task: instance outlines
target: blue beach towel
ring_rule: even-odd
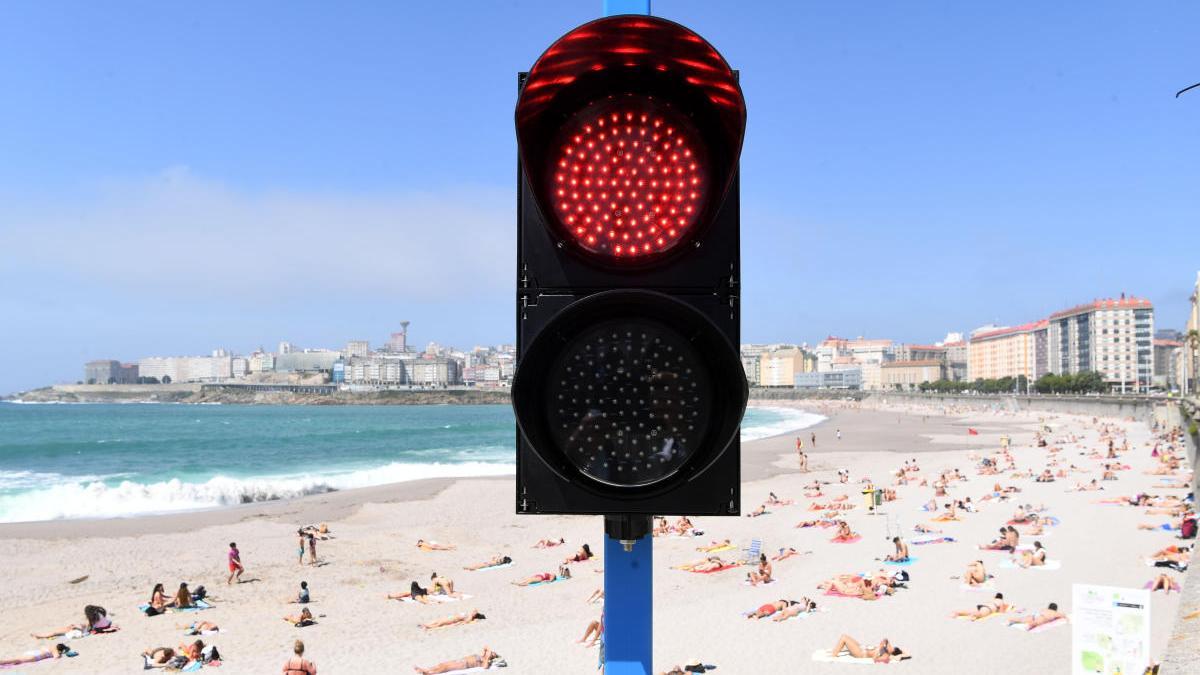
[[[887,565],[899,567],[906,567],[911,565],[916,562],[919,558],[910,556],[907,560],[898,562],[896,561],[884,561],[884,564]]]

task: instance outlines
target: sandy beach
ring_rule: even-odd
[[[655,542],[656,670],[697,658],[724,673],[855,673],[854,665],[812,662],[813,651],[831,647],[842,632],[871,642],[886,637],[914,657],[893,667],[921,673],[1069,673],[1070,626],[1032,633],[1005,627],[1003,618],[974,622],[950,618],[952,610],[972,609],[1000,590],[1015,607],[1038,611],[1054,600],[1069,615],[1072,582],[1140,587],[1159,573],[1141,558],[1176,541],[1169,532],[1138,530],[1137,525],[1171,520],[1135,507],[1097,504],[1102,499],[1142,492],[1182,497],[1187,490],[1163,487],[1163,476],[1144,474],[1159,462],[1150,455],[1155,436],[1144,422],[1111,419],[1126,469],[1096,492],[1067,489],[1101,477],[1100,462],[1087,455],[1105,447],[1092,417],[929,408],[861,409],[857,403],[827,402],[801,406],[829,419],[804,431],[743,444],[743,514],[761,505],[770,491],[794,505],[772,507],[761,517],[695,519],[702,537],[659,537]],[[508,673],[594,673],[598,649],[577,643],[602,606],[585,602],[602,584],[603,557],[572,565],[573,579],[543,586],[517,587],[510,582],[555,568],[585,542],[602,550],[602,522],[596,517],[520,517],[514,514],[512,478],[420,481],[205,512],[128,519],[0,525],[0,555],[9,582],[0,586],[0,657],[20,654],[41,644],[29,634],[81,622],[85,603],[104,606],[120,631],[71,640],[78,657],[17,667],[16,672],[141,672],[142,650],[191,642],[177,626],[198,619],[219,624],[220,632],[201,638],[219,647],[224,673],[278,672],[298,637],[322,673],[403,672],[476,653],[486,644],[505,658]],[[912,547],[909,588],[873,602],[824,595],[817,584],[838,574],[879,571],[895,534],[912,540],[916,524],[936,526],[956,542]],[[1062,522],[1042,536],[1022,536],[1022,545],[1040,540],[1061,570],[1002,569],[1005,553],[977,550],[1025,503],[1041,506]],[[671,568],[704,557],[697,547],[728,539],[739,549],[757,537],[768,555],[790,546],[804,554],[774,563],[774,583],[752,587],[744,582],[749,566],[703,575]],[[1019,469],[1039,472],[1048,466],[1049,449],[1036,447],[1035,433],[1048,426],[1047,446],[1060,448],[1058,464],[1083,469],[1048,484],[1010,475],[977,475],[979,457],[994,457],[1004,434],[1012,438],[1011,453]],[[213,609],[148,617],[138,609],[159,581],[171,592],[183,581],[207,588]],[[967,479],[950,483],[948,500],[971,498],[978,511],[938,524],[919,508],[933,496],[938,473],[955,468]],[[385,599],[416,580],[426,587],[433,572],[451,578],[467,599],[424,605]],[[893,471],[915,458],[921,471],[873,516],[862,506],[862,477],[893,488]],[[831,544],[834,528],[794,526],[823,513],[808,509],[812,502],[830,503],[845,494],[843,518],[862,539],[852,544]],[[748,620],[741,615],[766,603],[805,596],[817,600],[819,612],[786,621]],[[1152,608],[1154,653],[1161,657],[1178,608],[1178,594],[1155,593]],[[318,566],[297,563],[297,526],[327,522],[333,538],[317,542]],[[316,625],[297,629],[281,618],[300,609],[284,599],[295,594],[302,579],[311,588]],[[956,576],[979,558],[995,576],[994,591],[962,590]],[[487,620],[427,632],[417,625],[475,608]],[[237,542],[246,569],[242,584],[225,585],[228,542]],[[512,567],[474,572],[462,568],[500,554],[512,557]],[[799,473],[794,449],[796,434],[805,440],[810,472]],[[1007,500],[981,500],[997,483],[1021,489]],[[422,552],[414,545],[421,538],[457,546],[453,551]],[[820,498],[803,497],[813,480],[828,482]],[[532,549],[537,540],[562,538],[565,546]],[[837,470],[848,470],[851,481],[840,485]]]

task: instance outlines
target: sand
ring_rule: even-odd
[[[922,673],[1069,672],[1070,627],[1029,634],[1005,628],[1000,619],[977,623],[948,618],[952,610],[970,608],[991,594],[961,590],[956,576],[970,560],[983,559],[998,576],[994,584],[1016,606],[1037,609],[1054,600],[1069,613],[1072,582],[1141,587],[1154,574],[1139,558],[1172,542],[1171,534],[1136,530],[1137,523],[1167,521],[1130,507],[1096,505],[1097,499],[1143,491],[1182,495],[1184,491],[1158,488],[1159,478],[1141,473],[1151,464],[1146,424],[1109,419],[1126,430],[1131,451],[1121,459],[1134,467],[1101,492],[1067,492],[1066,487],[1099,475],[1098,471],[1046,484],[976,474],[968,454],[991,451],[1007,433],[1019,466],[1041,470],[1047,453],[1031,446],[1040,424],[1052,426],[1051,441],[1074,432],[1081,445],[1065,444],[1061,461],[1094,469],[1099,463],[1077,454],[1099,444],[1091,418],[958,410],[860,410],[855,403],[819,403],[830,419],[801,433],[810,454],[810,474],[797,474],[793,434],[746,443],[743,449],[743,513],[762,503],[769,491],[798,502],[758,518],[697,518],[706,535],[692,539],[655,539],[656,669],[696,658],[719,666],[719,673],[841,673],[852,665],[812,662],[813,652],[831,647],[843,631],[870,641],[886,636],[915,656],[899,668]],[[541,587],[517,588],[510,581],[549,570],[583,543],[603,549],[600,517],[516,516],[512,511],[512,479],[428,480],[209,512],[129,519],[0,525],[0,555],[9,584],[0,584],[0,657],[21,653],[37,644],[28,634],[82,621],[83,604],[106,606],[121,631],[75,640],[76,659],[22,666],[18,672],[123,672],[141,669],[141,650],[189,641],[175,625],[199,618],[220,624],[221,633],[202,638],[220,647],[224,673],[278,672],[299,637],[322,673],[406,672],[491,647],[507,659],[509,673],[593,673],[597,650],[575,643],[601,608],[584,600],[602,585],[602,558],[572,566],[574,579]],[[931,487],[902,486],[880,515],[867,515],[861,505],[845,516],[862,540],[853,544],[831,544],[832,529],[793,529],[797,521],[812,518],[802,486],[815,479],[836,482],[825,490],[861,504],[860,484],[836,485],[837,468],[890,484],[889,471],[916,457],[925,477],[955,466],[971,479],[953,488],[952,496],[977,500],[997,481],[1024,490],[1011,502],[990,504],[942,528],[959,543],[912,547],[911,588],[876,602],[823,596],[814,586],[834,574],[877,570],[895,532],[911,538],[913,524],[929,520],[918,508],[933,495]],[[977,551],[1013,513],[1017,501],[1044,505],[1064,523],[1042,540],[1062,569],[1054,571],[999,569],[1002,553]],[[767,552],[788,546],[813,553],[775,563],[776,583],[763,587],[744,586],[745,568],[705,576],[674,570],[670,566],[704,556],[695,547],[728,538],[740,547],[760,537]],[[208,588],[214,609],[146,618],[138,610],[156,581],[173,590],[182,581]],[[385,593],[406,590],[413,579],[426,585],[432,571],[450,577],[471,599],[426,607],[385,600]],[[746,620],[740,614],[769,601],[808,595],[828,611],[782,623]],[[318,543],[319,567],[296,564],[296,526],[328,521],[335,538]],[[283,601],[302,580],[310,584],[318,625],[296,629],[280,618],[299,609]],[[1161,657],[1177,608],[1178,596],[1154,594],[1154,652]],[[476,608],[488,616],[483,622],[426,632],[417,624]],[[245,584],[225,585],[225,556],[229,541],[237,542],[246,565]],[[461,568],[501,553],[515,559],[511,568],[477,573]],[[419,537],[458,545],[454,552],[421,552],[414,545]],[[543,551],[530,548],[538,539],[565,537],[568,545]]]

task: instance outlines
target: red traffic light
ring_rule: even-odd
[[[544,219],[557,238],[596,263],[622,265],[658,261],[699,237],[718,211],[736,168],[744,132],[746,110],[737,77],[721,55],[699,35],[676,23],[655,17],[619,16],[592,21],[564,35],[541,56],[529,72],[516,107],[516,123],[522,161]]]

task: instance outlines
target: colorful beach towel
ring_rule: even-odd
[[[472,570],[470,571],[480,572],[496,570],[500,569],[509,568],[513,566],[512,562],[480,568],[476,570]]]
[[[919,558],[910,556],[907,560],[901,561],[883,561],[885,565],[900,567],[906,567],[911,565],[916,562]]]
[[[710,574],[725,571],[739,566],[739,565],[731,563],[718,568],[707,570],[685,570],[692,573],[701,574]]]
[[[854,543],[860,541],[862,537],[858,534],[854,534],[854,535],[848,538],[838,539],[839,538],[834,538],[830,540],[831,543],[844,544]]]
[[[916,545],[936,544],[943,543],[954,543],[957,541],[954,537],[946,536],[937,536],[937,537],[914,539],[910,541],[911,544]]]

